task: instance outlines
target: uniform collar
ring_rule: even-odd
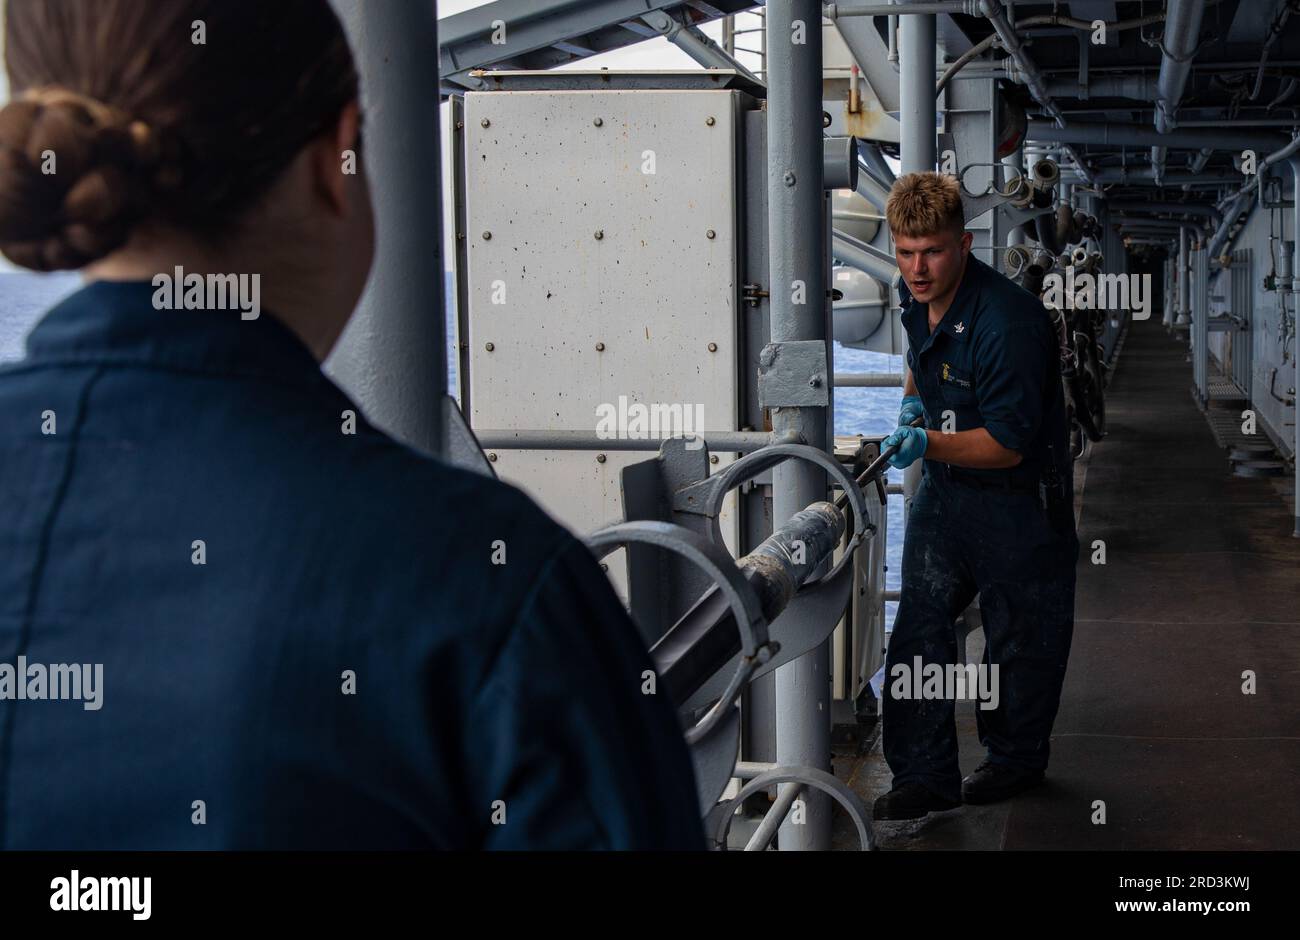
[[[149,281],[96,281],[77,291],[52,308],[32,330],[27,341],[27,363],[76,362],[148,366],[232,376],[257,376],[312,386],[327,381],[306,345],[290,329],[264,309],[256,320],[242,320],[238,310],[157,310],[152,302],[156,290]]]
[[[920,351],[925,351],[941,330],[954,339],[964,342],[971,334],[978,293],[988,267],[972,254],[968,258],[959,286],[947,311],[934,331],[930,333],[928,325],[928,304],[918,302],[913,299],[903,312],[901,320],[911,340]]]

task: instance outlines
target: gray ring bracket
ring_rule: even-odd
[[[741,636],[742,649],[738,666],[722,696],[701,721],[686,732],[686,743],[693,745],[710,733],[734,702],[755,669],[771,658],[767,626],[758,597],[728,552],[721,546],[702,535],[678,525],[653,521],[634,521],[614,524],[592,534],[584,541],[598,560],[630,542],[646,544],[681,554],[702,568],[715,582],[727,601]]]
[[[827,793],[843,806],[853,821],[858,833],[861,850],[866,851],[874,850],[876,846],[873,829],[869,821],[865,805],[855,792],[831,774],[816,768],[780,766],[751,779],[725,806],[718,814],[717,830],[714,839],[714,848],[725,852],[727,836],[737,807],[750,796],[774,784],[791,783],[801,783]]]
[[[818,465],[838,481],[846,494],[853,512],[855,526],[853,535],[839,561],[833,569],[816,580],[804,583],[799,593],[812,590],[821,585],[832,581],[842,568],[851,563],[854,551],[865,539],[870,526],[865,498],[855,479],[840,463],[821,450],[808,445],[783,443],[770,445],[743,457],[704,480],[675,492],[673,499],[673,511],[702,515],[711,519],[714,539],[721,546],[722,538],[718,518],[727,493],[787,459],[803,459]]]

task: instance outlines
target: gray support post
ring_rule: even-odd
[[[1189,245],[1188,230],[1187,226],[1180,226],[1179,231],[1179,248],[1177,266],[1177,282],[1178,310],[1175,321],[1175,326],[1180,327],[1189,324],[1189,313],[1190,309],[1188,283]]]
[[[933,76],[936,70],[936,20],[931,15],[907,15],[901,17],[899,46],[900,64],[900,151],[902,172],[932,171],[935,167],[937,142],[935,97]],[[904,471],[904,503],[906,512],[921,480],[921,465],[919,461]],[[903,346],[905,355],[908,341],[904,333]]]
[[[1192,328],[1194,373],[1197,395],[1203,403],[1208,400],[1208,370],[1209,366],[1208,345],[1208,282],[1209,270],[1206,246],[1202,245],[1192,252],[1193,276],[1192,296],[1193,320]]]
[[[936,113],[933,75],[936,69],[936,19],[929,15],[909,15],[902,18],[900,25],[900,141],[902,172],[934,170],[936,157]]]
[[[770,0],[766,7],[768,106],[767,145],[771,342],[821,341],[830,363],[826,211],[823,185],[822,118],[822,7],[819,0]],[[830,702],[831,684],[829,644],[825,644],[776,671],[777,764],[810,766],[830,773]],[[777,527],[812,503],[826,499],[826,472],[804,462],[787,461],[773,469],[773,517]],[[823,850],[829,848],[830,806],[826,796],[807,793],[801,820],[782,824],[779,839],[780,849]],[[794,432],[815,448],[829,449],[829,407],[773,407],[772,422],[775,434]]]
[[[1293,417],[1293,459],[1295,466],[1295,492],[1293,537],[1300,538],[1300,156],[1291,156],[1287,158],[1293,173],[1293,241],[1295,254],[1292,265],[1292,307],[1294,320],[1293,359],[1295,368],[1294,385],[1297,391],[1293,405],[1294,412]]]
[[[1174,287],[1173,268],[1174,262],[1172,258],[1167,256],[1164,262],[1164,316],[1161,324],[1167,329],[1172,328],[1174,321]]]
[[[439,123],[439,50],[435,11],[432,3],[371,3],[360,0],[332,0],[352,45],[361,78],[366,131],[365,161],[376,213],[378,251],[370,279],[357,311],[327,365],[328,372],[361,404],[369,420],[411,446],[440,457],[446,450],[442,402],[447,390],[447,347],[444,301]]]

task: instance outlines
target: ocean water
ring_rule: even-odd
[[[24,272],[0,272],[0,364],[23,359],[25,338],[30,329],[50,307],[80,286],[79,275],[63,272],[47,275]]]
[[[76,274],[63,273],[44,275],[21,272],[0,272],[0,364],[23,359],[25,335],[49,308],[81,285]],[[896,425],[901,396],[901,388],[836,388],[835,392],[834,431],[841,435],[881,435],[889,433]],[[834,370],[840,372],[901,372],[902,357],[846,348],[837,343],[834,347]],[[891,496],[889,500],[889,539],[886,586],[894,591],[899,588],[903,525],[901,496]],[[454,391],[456,386],[454,341],[448,337],[449,386]],[[886,623],[892,624],[897,604],[888,602]],[[901,482],[901,472],[890,469],[890,482]],[[452,303],[452,284],[449,284],[448,303]]]

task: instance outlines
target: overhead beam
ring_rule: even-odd
[[[440,74],[444,84],[451,83],[477,88],[470,72],[548,49],[577,58],[640,42],[646,37],[627,25],[652,12],[682,10],[688,5],[681,0],[498,0],[440,20]],[[753,0],[713,0],[705,8],[692,4],[692,22],[701,22],[746,10],[754,6]],[[719,11],[712,17],[704,9]]]
[[[1052,122],[1030,119],[1026,132],[1027,140],[1061,143],[1124,147],[1145,147],[1160,146],[1182,149],[1234,151],[1250,148],[1266,153],[1286,145],[1292,138],[1275,134],[1235,132],[1228,134],[1190,129],[1178,129],[1162,134],[1153,128],[1130,124],[1072,122],[1063,128]]]

